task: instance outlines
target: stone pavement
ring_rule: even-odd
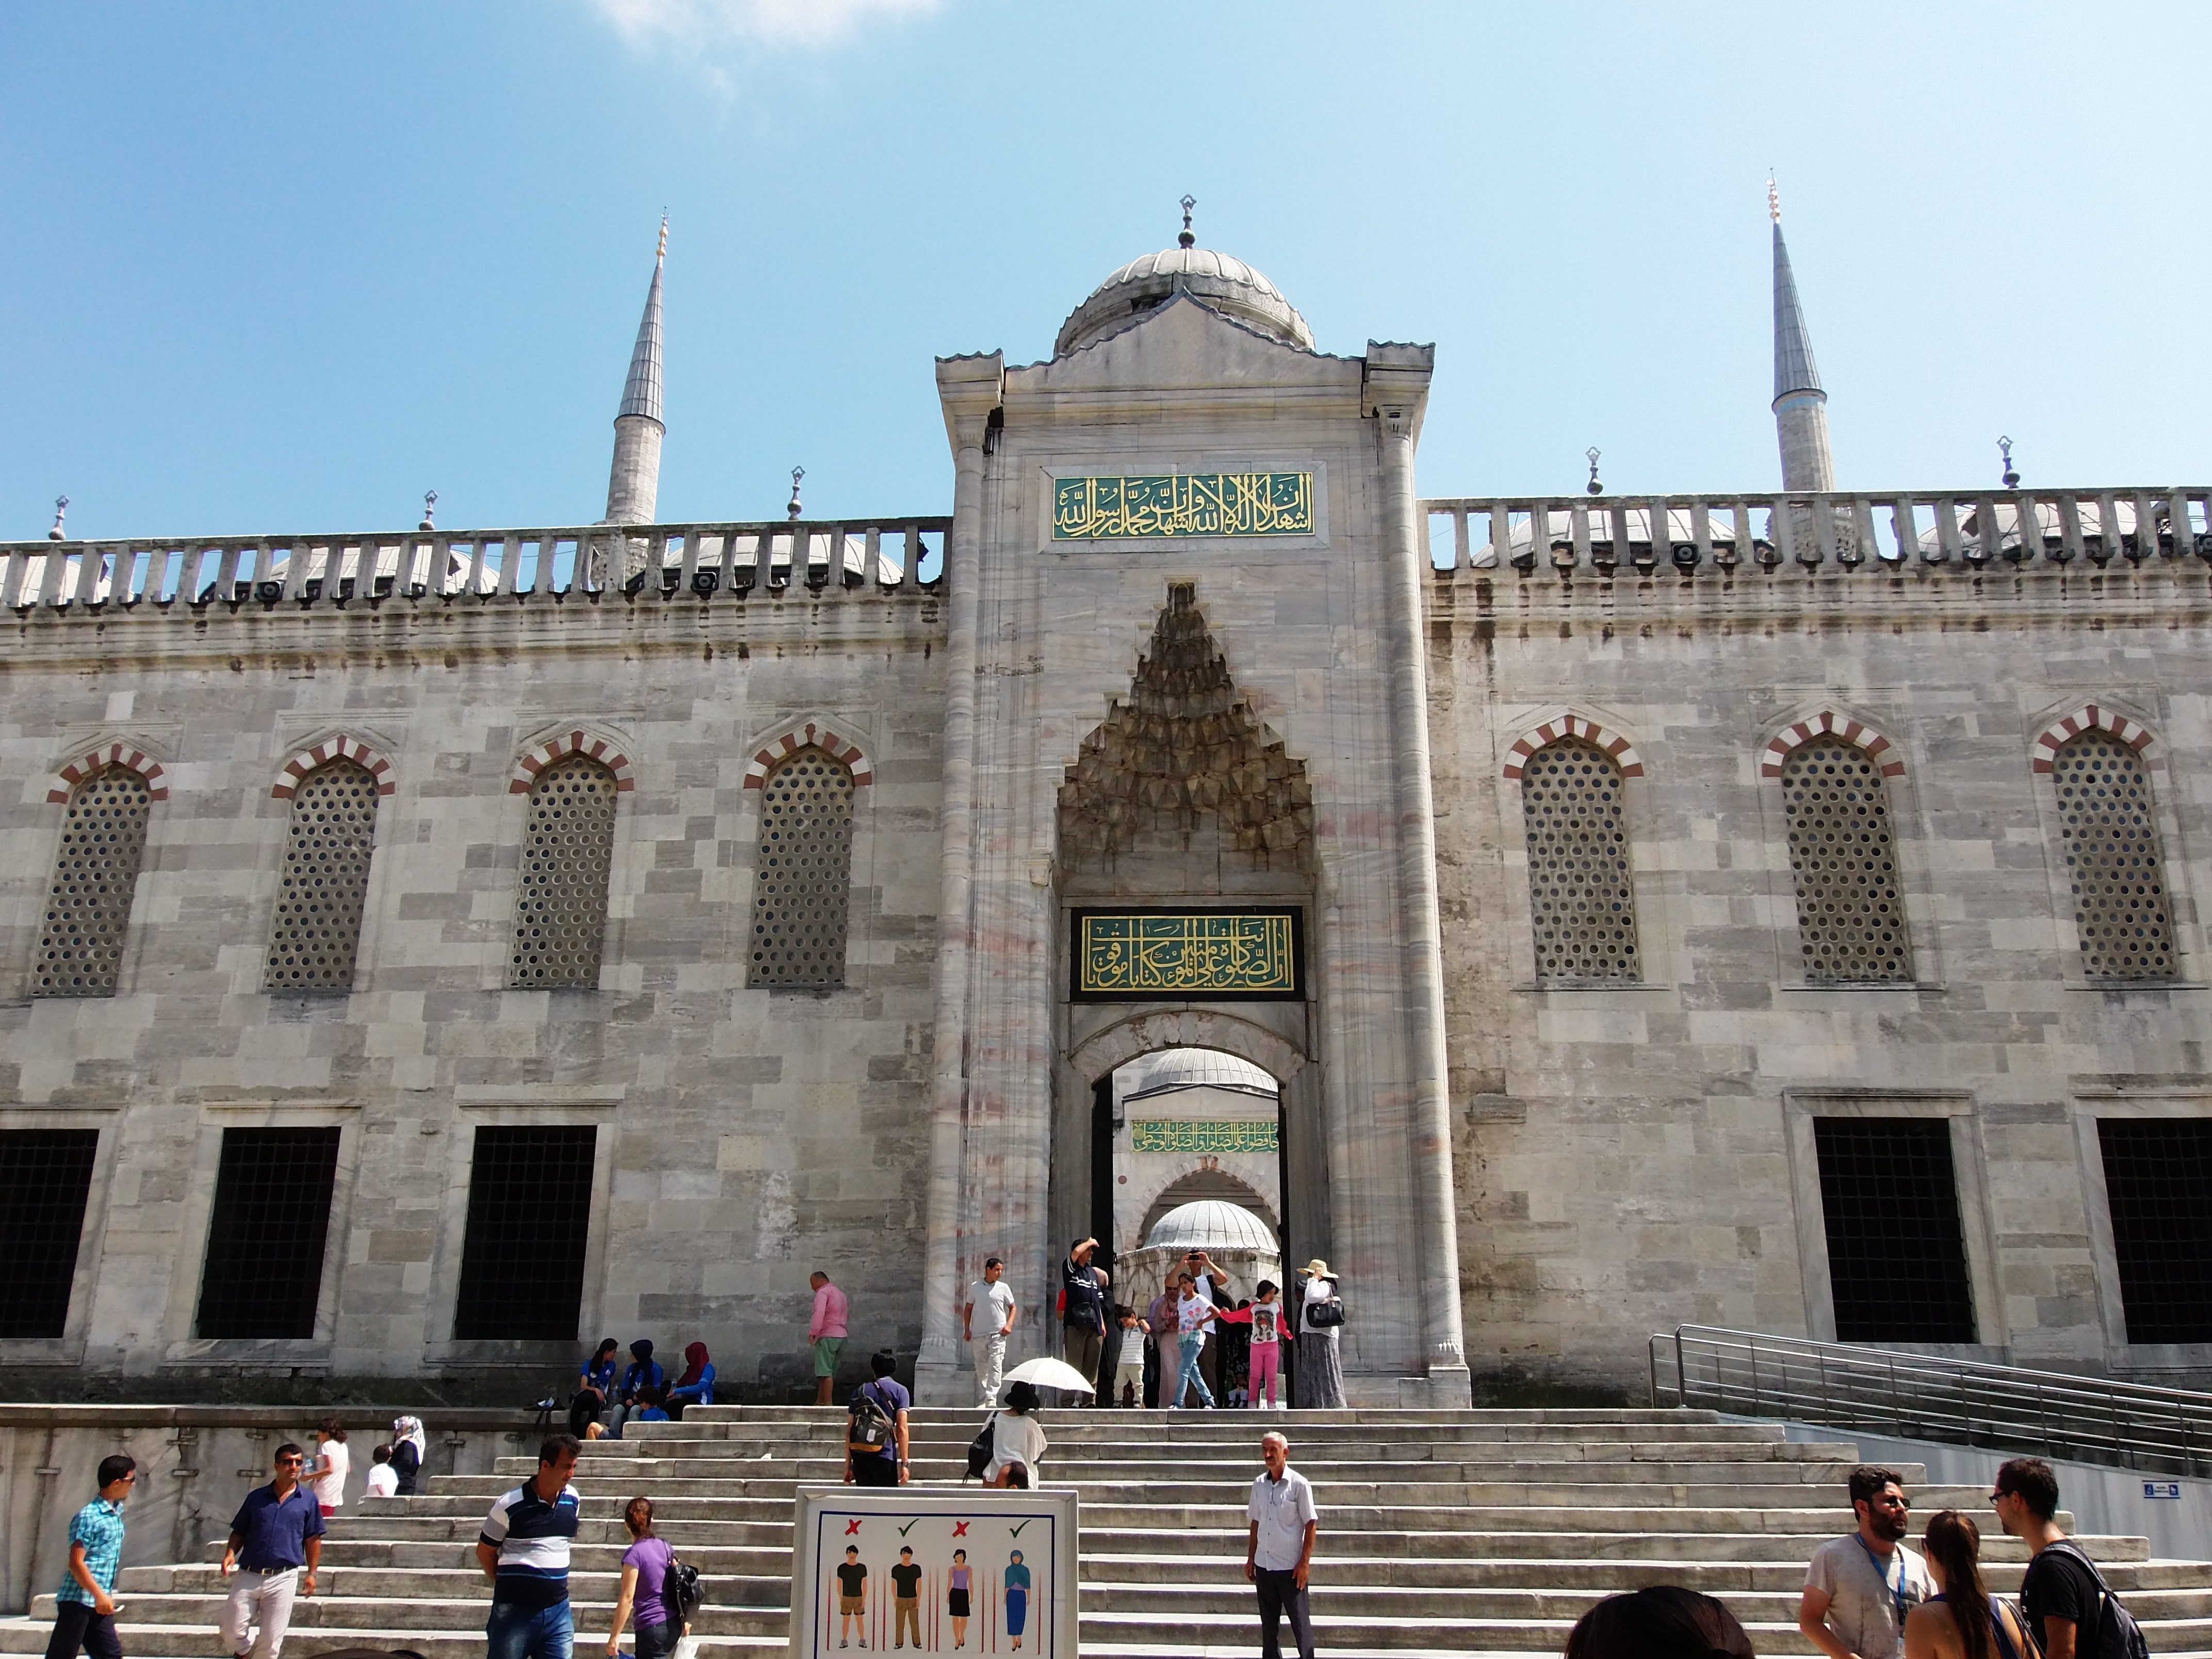
[[[1604,1595],[1644,1584],[1680,1583],[1723,1597],[1765,1655],[1811,1653],[1793,1624],[1803,1562],[1818,1541],[1843,1531],[1850,1443],[1788,1444],[1778,1426],[1723,1423],[1711,1413],[1649,1411],[1361,1411],[1325,1413],[1047,1412],[1046,1481],[1082,1492],[1083,1654],[1099,1659],[1205,1659],[1258,1651],[1251,1593],[1243,1582],[1243,1498],[1265,1428],[1290,1435],[1294,1463],[1314,1480],[1323,1517],[1314,1578],[1314,1609],[1322,1650],[1340,1659],[1416,1654],[1558,1655],[1574,1619]],[[791,1493],[795,1481],[837,1478],[843,1413],[806,1407],[710,1407],[589,1449],[575,1478],[585,1507],[573,1579],[580,1655],[602,1647],[619,1571],[622,1503],[637,1492],[653,1498],[665,1536],[708,1577],[709,1601],[693,1624],[704,1659],[783,1650],[788,1601]],[[489,1592],[471,1556],[483,1512],[532,1465],[504,1459],[500,1475],[436,1477],[427,1495],[349,1504],[325,1545],[320,1595],[299,1606],[286,1651],[301,1658],[347,1644],[409,1647],[433,1659],[476,1659]],[[220,1656],[218,1542],[204,1562],[125,1570],[125,1648],[136,1659]],[[2151,1561],[2142,1538],[2085,1540],[2146,1628],[2154,1653],[2212,1655],[2212,1564]],[[953,1480],[978,1419],[973,1412],[925,1409],[914,1414],[917,1479]],[[0,1621],[0,1654],[42,1651],[53,1603],[40,1595],[28,1621]],[[2015,1590],[2025,1550],[2001,1535],[1984,1540],[1994,1588]],[[1915,1486],[1917,1517],[1949,1504],[1985,1516],[1981,1488]]]

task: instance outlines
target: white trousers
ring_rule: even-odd
[[[981,1404],[986,1409],[996,1407],[1002,1380],[1007,1339],[1004,1334],[993,1333],[973,1339],[971,1345]]]
[[[230,1654],[246,1656],[249,1626],[258,1623],[260,1633],[251,1648],[252,1659],[276,1659],[286,1635],[301,1570],[295,1568],[276,1572],[264,1572],[240,1569],[234,1575],[220,1628]]]

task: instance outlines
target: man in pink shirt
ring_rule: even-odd
[[[848,1334],[849,1304],[847,1296],[831,1282],[827,1273],[817,1270],[809,1278],[814,1294],[808,1334],[813,1354],[817,1391],[816,1404],[830,1405],[838,1361]]]

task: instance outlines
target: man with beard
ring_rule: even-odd
[[[1848,1489],[1857,1527],[1852,1534],[1821,1545],[1808,1565],[1798,1620],[1802,1633],[1831,1659],[1903,1659],[1905,1620],[1911,1608],[1936,1593],[1924,1560],[1901,1544],[1909,1527],[1910,1503],[1895,1471],[1861,1465],[1849,1477]]]

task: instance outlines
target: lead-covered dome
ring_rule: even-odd
[[[1262,273],[1231,256],[1194,246],[1177,246],[1133,260],[1108,276],[1066,320],[1055,341],[1054,356],[1061,356],[1112,334],[1164,303],[1179,288],[1211,307],[1286,343],[1311,351],[1314,341],[1304,318]]]
[[[1249,1209],[1224,1200],[1206,1200],[1182,1204],[1165,1212],[1152,1228],[1146,1246],[1204,1249],[1212,1253],[1255,1252],[1272,1255],[1279,1249],[1272,1229]]]

